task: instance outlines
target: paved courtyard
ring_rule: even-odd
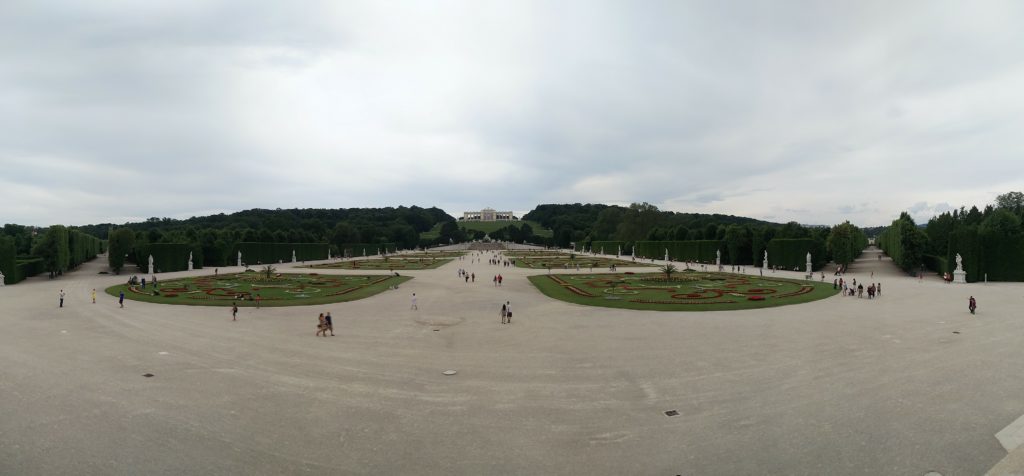
[[[910,279],[869,250],[845,278],[882,283],[883,296],[873,300],[837,296],[812,303],[749,311],[687,312],[641,312],[579,306],[552,300],[535,291],[525,277],[546,271],[499,267],[456,260],[435,270],[403,271],[416,279],[369,299],[332,305],[241,310],[235,323],[229,309],[126,302],[124,310],[101,290],[129,277],[101,275],[103,257],[55,281],[40,277],[0,289],[0,475],[91,474],[430,474],[871,475],[982,475],[1008,455],[995,435],[1024,414],[1024,318],[1024,283],[949,285],[936,278]],[[314,337],[316,315],[332,311],[336,337]],[[505,300],[512,303],[513,324],[501,326],[498,310]],[[466,283],[455,274],[460,267],[476,273],[476,283]],[[966,299],[972,294],[979,300],[979,315],[969,316]],[[210,269],[159,275],[163,278],[213,273]],[[57,308],[59,289],[68,292],[64,309]],[[419,311],[410,310],[410,296],[416,292]],[[490,282],[498,272],[505,278],[500,288]],[[325,274],[367,273],[363,271],[324,270]],[[90,304],[90,289],[97,288],[98,303]]]

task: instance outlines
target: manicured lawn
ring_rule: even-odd
[[[728,273],[685,271],[673,274],[671,281],[665,281],[662,273],[601,273],[538,275],[529,278],[532,284],[548,297],[583,305],[642,310],[677,311],[741,310],[804,303],[837,295],[831,284],[789,279],[762,277]]]
[[[256,272],[244,272],[235,274],[211,275],[158,281],[159,288],[155,289],[148,283],[146,289],[136,286],[118,285],[105,289],[108,294],[116,296],[124,290],[126,299],[164,304],[219,306],[231,306],[233,302],[242,307],[255,307],[256,303],[254,299],[257,294],[263,299],[261,305],[266,307],[311,305],[358,300],[377,294],[412,278],[405,276],[398,277],[386,274],[370,275],[319,275],[315,273],[303,274],[278,274],[267,279],[265,274]]]

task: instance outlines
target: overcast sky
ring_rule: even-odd
[[[524,212],[541,203],[651,203],[667,210],[741,215],[772,221],[830,225],[845,220],[864,226],[887,224],[906,209],[921,221],[951,207],[991,204],[996,194],[1024,188],[1024,1],[808,2],[634,1],[296,2],[243,0],[89,1],[4,0],[0,2],[0,222],[38,225],[122,222],[156,216],[178,218],[255,208],[336,208],[412,205],[441,207],[453,215],[486,207]]]

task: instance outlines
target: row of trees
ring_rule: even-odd
[[[691,242],[713,240],[721,242],[723,263],[742,265],[761,265],[763,254],[772,240],[808,239],[814,241],[810,249],[816,264],[831,261],[842,264],[850,264],[867,245],[867,237],[863,231],[848,222],[832,227],[809,227],[793,222],[780,225],[747,218],[724,215],[710,215],[664,212],[645,202],[625,207],[601,205],[541,205],[523,217],[553,228],[555,245],[567,248],[574,239],[575,248],[597,251],[599,247],[607,247],[606,252],[612,252],[621,246],[624,252],[630,252],[638,242]],[[655,258],[667,246],[649,245]]]
[[[1024,281],[1024,192],[1010,192],[997,196],[995,203],[980,209],[974,206],[943,213],[930,219],[926,226],[922,228],[904,211],[880,236],[880,245],[902,269],[914,274],[926,267],[940,274],[954,272],[956,255],[961,254],[968,281],[972,282],[987,279],[997,281]]]
[[[51,277],[62,273],[73,268],[103,252],[103,242],[99,238],[86,234],[80,230],[59,225],[43,228],[26,227],[8,224],[0,235],[0,270],[5,276],[5,283],[14,283],[43,271],[48,272]]]

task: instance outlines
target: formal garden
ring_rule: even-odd
[[[517,267],[532,269],[576,269],[577,265],[580,269],[587,268],[608,269],[612,266],[621,267],[654,266],[650,263],[634,262],[629,259],[622,259],[582,254],[568,254],[560,252],[536,251],[534,252],[505,252],[505,256],[514,260]]]
[[[564,301],[585,305],[638,310],[683,311],[740,310],[804,303],[835,295],[832,284],[782,278],[753,276],[731,273],[689,271],[668,273],[604,273],[539,275],[530,277],[531,283],[547,296]]]
[[[306,266],[307,268],[320,269],[344,269],[367,270],[415,270],[434,269],[443,265],[462,255],[462,252],[430,252],[425,253],[389,255],[382,258],[362,259],[348,259]]]
[[[359,300],[396,287],[412,277],[388,275],[335,275],[276,273],[272,268],[269,272],[265,271],[249,271],[238,273],[158,280],[156,288],[150,282],[144,287],[139,283],[118,285],[105,289],[108,294],[117,296],[123,291],[127,299],[164,304],[216,306],[231,306],[233,302],[240,306],[255,308],[257,295],[261,306],[295,306],[321,304]]]

